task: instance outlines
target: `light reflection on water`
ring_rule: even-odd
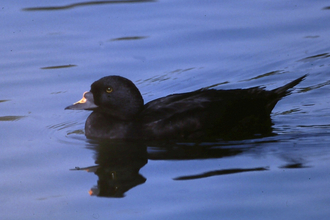
[[[329,23],[328,1],[282,1],[263,3],[257,1],[217,2],[125,1],[133,4],[116,4],[120,1],[73,2],[61,1],[50,3],[5,1],[1,9],[1,36],[3,57],[0,61],[1,66],[0,131],[2,152],[0,156],[3,172],[1,183],[2,192],[0,209],[4,219],[50,219],[69,218],[89,219],[93,217],[127,219],[221,219],[300,219],[329,219],[329,177],[328,173],[330,120],[329,113],[329,68],[330,64]],[[89,142],[84,135],[84,124],[89,112],[66,112],[64,107],[77,100],[93,81],[110,74],[121,75],[135,82],[144,96],[146,102],[161,96],[203,88],[231,89],[264,86],[268,89],[275,88],[307,73],[308,77],[290,95],[279,102],[272,114],[275,136],[249,140],[208,143],[181,143],[160,145],[155,143],[105,146]],[[122,199],[102,199],[87,195],[91,188],[93,194],[111,195]],[[69,170],[76,167],[89,167],[94,174]]]

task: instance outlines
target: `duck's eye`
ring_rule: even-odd
[[[108,93],[110,93],[114,90],[110,87],[107,87],[105,91]]]

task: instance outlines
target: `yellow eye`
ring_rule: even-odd
[[[108,93],[110,93],[114,90],[110,87],[107,87],[105,91]]]

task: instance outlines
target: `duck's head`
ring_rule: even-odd
[[[112,116],[119,119],[126,120],[130,120],[134,118],[142,109],[144,104],[143,99],[141,94],[135,85],[129,80],[123,77],[119,76],[108,76],[100,79],[94,82],[91,86],[91,91],[83,93],[83,98],[79,101],[65,108],[65,109],[78,110],[91,110],[101,112]]]

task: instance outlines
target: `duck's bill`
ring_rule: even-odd
[[[91,92],[85,92],[82,99],[72,105],[66,107],[65,110],[69,109],[70,110],[92,110],[98,107],[98,106],[94,104],[94,100],[93,95]]]

